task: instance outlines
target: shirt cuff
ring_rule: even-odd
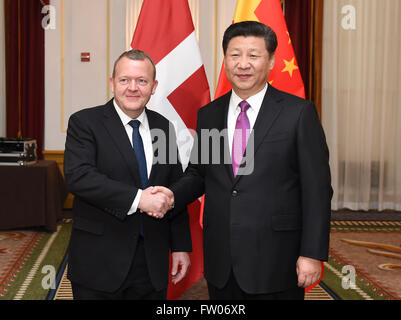
[[[135,213],[137,211],[140,199],[142,194],[142,190],[140,189],[138,189],[136,196],[130,209],[127,214],[127,215],[131,215]]]

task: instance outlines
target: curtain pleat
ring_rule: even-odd
[[[322,36],[323,10],[324,0],[284,0],[285,12],[285,17],[291,39],[294,49],[301,74],[304,83],[306,98],[314,102],[320,117],[321,115],[321,83],[322,61]]]
[[[401,54],[399,29],[401,31],[401,6],[399,0],[339,0],[337,1],[325,1],[324,16],[324,26],[322,90],[322,120],[326,133],[331,155],[330,161],[334,193],[332,204],[332,209],[371,210],[401,210]]]
[[[37,140],[38,150],[38,157],[42,159],[42,154],[44,138],[44,30],[42,27],[42,20],[44,16],[41,11],[44,4],[48,4],[48,0],[5,0],[5,19],[6,47],[6,89],[7,87],[6,107],[7,137],[14,137],[33,138]]]

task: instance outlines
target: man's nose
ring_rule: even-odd
[[[131,80],[129,84],[128,90],[129,89],[131,91],[136,91],[137,89],[137,81],[135,80]]]
[[[239,60],[238,65],[240,68],[245,69],[249,67],[249,60],[247,56],[241,56]]]

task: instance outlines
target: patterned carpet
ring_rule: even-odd
[[[54,283],[56,273],[59,268],[65,254],[67,247],[71,230],[71,223],[61,223],[55,233],[49,233],[39,229],[35,229],[11,231],[0,231],[0,300],[45,300]]]
[[[0,233],[0,297],[10,297],[16,294],[12,289],[17,279],[17,276],[21,270],[25,267],[26,263],[31,256],[35,248],[43,237],[43,233],[32,231],[10,231]]]
[[[332,221],[330,240],[330,259],[326,266],[327,275],[323,280],[340,298],[352,300],[401,300],[401,282],[394,279],[401,279],[401,221]],[[352,276],[351,272],[355,272],[355,288],[344,289],[342,278]]]
[[[325,265],[325,273],[321,284],[307,293],[306,300],[329,300],[333,299],[356,300],[401,300],[401,282],[394,279],[401,279],[401,221],[388,219],[384,221],[343,221],[335,219],[331,222],[330,259]],[[49,233],[37,230],[0,231],[0,300],[22,299],[27,300],[44,300],[48,299],[63,300],[73,299],[70,284],[66,277],[66,264],[62,264],[68,242],[71,227],[71,223],[67,223],[58,229],[57,233]],[[202,279],[194,284],[179,300],[209,300],[205,279]],[[53,266],[57,274],[57,284],[54,289],[50,288],[51,283],[43,281],[49,273],[48,266]]]
[[[373,255],[366,251],[368,248],[344,242],[342,239],[358,240],[366,242],[381,243],[401,248],[401,221],[342,221],[336,220],[331,222],[330,260],[325,263],[325,274],[321,283],[306,294],[305,300],[331,300],[335,299],[354,300],[391,300],[400,299],[401,282],[393,280],[400,277],[401,269],[384,270],[377,266],[390,263],[396,266],[399,260],[385,256]],[[180,298],[180,300],[209,300],[205,279],[201,279]],[[55,300],[71,300],[72,296],[70,284],[64,275],[59,287],[55,296]],[[348,273],[343,269],[346,265],[355,268],[355,283],[353,287],[344,288],[343,279]]]
[[[190,288],[179,300],[207,300],[209,299],[206,282],[204,279],[201,279]],[[69,281],[66,277],[66,269],[62,279],[55,295],[54,300],[73,300],[71,285]],[[333,300],[333,298],[328,292],[318,285],[306,294],[305,300]]]

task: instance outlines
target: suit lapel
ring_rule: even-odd
[[[254,149],[256,153],[260,145],[263,141],[265,137],[278,117],[282,109],[281,98],[276,96],[276,90],[270,84],[265,95],[262,105],[255,123],[253,132],[254,136]]]
[[[157,133],[163,131],[166,136],[166,143],[165,148],[166,148],[164,151],[168,153],[168,148],[169,144],[168,137],[168,132],[166,132],[165,127],[163,130],[163,124],[155,114],[151,111],[147,109],[145,109],[149,125],[149,128],[151,133],[151,137],[153,152],[153,162],[151,172],[149,178],[149,186],[154,185],[155,181],[154,181],[156,178],[158,174],[157,173],[160,169],[160,164],[156,162],[155,163],[155,158],[158,158],[159,154],[158,154],[160,150],[157,150],[157,144],[155,144],[156,139],[159,139],[156,136]],[[160,129],[158,130],[153,130],[155,129]]]
[[[116,111],[114,107],[113,100],[110,100],[106,105],[104,113],[104,124],[111,137],[112,140],[119,150],[123,157],[135,182],[140,186],[140,181],[139,169],[137,161],[134,154],[133,149],[121,120]]]
[[[251,133],[250,139],[253,139],[253,151],[247,146],[246,150],[247,155],[249,151],[248,160],[254,164],[254,158],[261,143],[263,142],[264,138],[268,133],[275,121],[278,117],[282,109],[281,98],[277,97],[276,93],[276,89],[269,85],[262,103],[261,108],[258,115],[253,129]],[[240,180],[243,175],[237,175],[234,184],[236,184]]]
[[[231,96],[231,91],[223,96],[219,102],[215,107],[216,114],[214,116],[215,121],[217,121],[212,128],[216,128],[220,133],[223,132],[224,143],[220,147],[220,160],[231,183],[234,181],[233,169],[232,168],[230,152],[229,145],[230,141],[228,139],[227,125],[229,104]]]

